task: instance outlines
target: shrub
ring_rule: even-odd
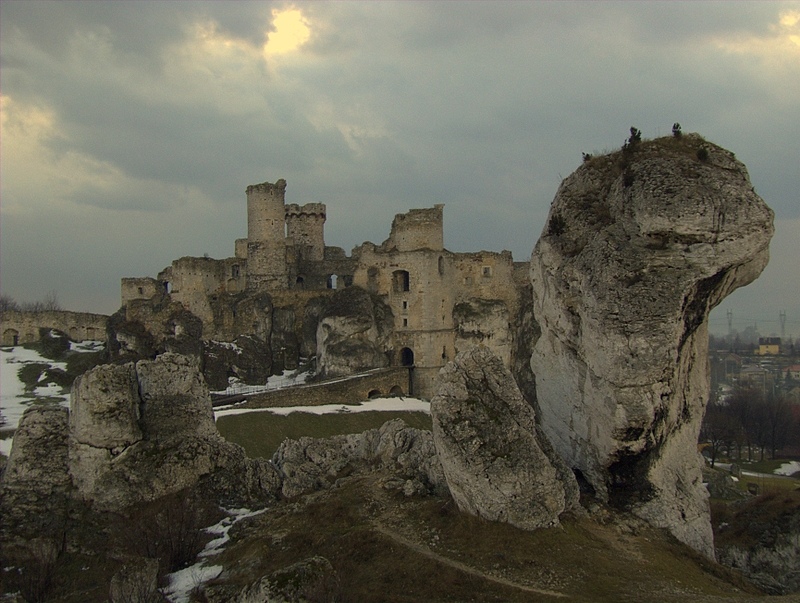
[[[593,155],[588,153],[583,152],[582,155],[583,162],[589,162],[593,157]]]
[[[39,350],[43,356],[52,360],[61,360],[70,348],[70,341],[68,335],[58,330],[46,328],[39,328],[40,335]]]
[[[682,132],[681,125],[677,122],[673,124],[672,129],[672,134],[674,138],[681,138],[682,136]]]
[[[566,222],[560,214],[556,213],[550,219],[548,225],[548,234],[555,236],[559,236],[563,234],[565,230],[566,226]]]
[[[20,380],[24,385],[26,391],[32,391],[38,384],[43,373],[49,368],[49,364],[34,362],[30,362],[24,364],[18,371],[18,376]]]
[[[698,160],[702,162],[706,162],[709,158],[709,154],[707,149],[703,147],[701,147],[697,152],[697,156]]]

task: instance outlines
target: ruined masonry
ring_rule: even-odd
[[[514,262],[510,252],[452,253],[443,248],[443,204],[395,216],[389,238],[380,245],[367,242],[353,249],[349,257],[341,248],[324,245],[325,204],[311,202],[302,206],[285,203],[286,180],[247,186],[247,238],[235,241],[235,257],[219,260],[203,257],[184,257],[174,261],[155,278],[122,278],[121,302],[131,316],[132,305],[166,294],[202,321],[202,340],[233,341],[237,336],[253,334],[249,324],[244,324],[232,304],[220,304],[220,300],[237,295],[269,294],[274,305],[273,324],[282,316],[293,316],[295,332],[317,328],[316,321],[303,315],[310,299],[355,285],[377,297],[391,309],[393,323],[389,343],[385,346],[386,366],[413,366],[411,388],[416,396],[431,397],[436,374],[460,350],[480,342],[493,350],[509,368],[512,360],[513,328],[528,275],[528,262]],[[480,317],[488,312],[491,324],[488,329]],[[302,320],[316,324],[301,325]]]

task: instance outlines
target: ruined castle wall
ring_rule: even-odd
[[[53,311],[27,312],[7,310],[0,314],[0,322],[2,330],[2,345],[15,345],[38,342],[40,338],[39,329],[54,329],[64,332],[74,341],[96,340],[101,341],[106,339],[106,325],[109,317],[105,315],[89,313],[83,313],[67,311]]]
[[[172,300],[180,303],[203,322],[204,328],[210,326],[213,322],[213,312],[207,296],[226,292],[230,266],[228,261],[201,257],[184,257],[172,262],[171,267],[159,274],[159,279],[168,283],[168,290],[171,294]]]
[[[284,203],[286,183],[282,178],[274,184],[267,182],[247,187],[248,231],[247,257],[248,275],[248,289],[284,289],[288,287],[288,276],[285,235],[285,207]]]
[[[235,258],[247,260],[247,252],[248,240],[245,238],[235,239]]]
[[[456,274],[453,284],[457,292],[456,296],[459,301],[471,298],[490,299],[497,299],[505,301],[513,315],[516,310],[518,297],[515,276],[516,269],[510,252],[506,251],[499,253],[482,251],[475,253],[465,253],[455,254],[453,266]]]
[[[415,366],[413,374],[415,395],[431,396],[432,377],[446,362],[454,357],[455,351],[452,311],[454,300],[452,282],[452,253],[445,251],[436,251],[423,249],[408,252],[388,251],[370,244],[364,244],[354,254],[358,259],[358,266],[354,275],[354,284],[382,297],[392,309],[395,321],[392,343],[395,357],[392,362],[397,365],[411,363]]]
[[[301,207],[296,204],[286,205],[285,210],[287,241],[299,249],[299,259],[307,261],[323,261],[325,252],[324,235],[324,225],[326,218],[326,205],[319,203],[309,203]]]
[[[437,204],[433,208],[413,209],[404,214],[397,214],[393,221],[389,240],[384,243],[387,250],[394,249],[401,252],[423,249],[439,251],[443,250],[443,204]]]
[[[164,284],[158,280],[148,277],[123,278],[121,281],[121,303],[123,307],[130,301],[140,299],[149,299],[158,294],[164,291]]]

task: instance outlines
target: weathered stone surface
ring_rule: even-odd
[[[62,541],[67,519],[67,503],[70,485],[68,470],[68,410],[58,405],[38,404],[28,409],[24,414],[14,435],[14,442],[0,486],[0,539],[6,546],[19,545],[24,546],[35,537],[58,543]]]
[[[75,416],[80,417],[70,434],[69,455],[69,471],[75,487],[75,496],[101,510],[119,510],[137,502],[150,501],[196,485],[204,479],[221,495],[231,500],[263,500],[273,498],[281,486],[275,469],[265,461],[247,459],[242,448],[225,441],[216,430],[208,391],[193,359],[168,353],[156,358],[125,365],[105,365],[88,372],[81,378],[73,394],[71,408]],[[130,437],[134,432],[119,429],[124,420],[135,415],[142,435],[137,439]]]
[[[509,310],[505,302],[501,300],[488,300],[477,298],[473,298],[456,304],[453,309],[453,320],[456,326],[455,348],[457,353],[471,348],[477,345],[485,346],[501,359],[506,367],[511,365],[513,338],[510,326]]]
[[[338,593],[336,572],[328,559],[320,556],[316,556],[299,562],[275,572],[244,588],[235,600],[236,603],[302,603],[307,601],[326,600],[334,600]]]
[[[359,434],[351,434],[322,439],[304,437],[297,440],[286,439],[273,456],[272,463],[281,474],[283,495],[290,498],[309,492],[329,487],[343,473],[368,468],[376,461],[385,467],[393,468],[405,477],[418,479],[430,490],[440,490],[446,487],[441,466],[436,456],[431,432],[407,427],[401,419],[386,422],[381,428],[369,430]]]
[[[359,287],[352,286],[337,292],[327,305],[320,320],[317,331],[317,373],[325,377],[344,376],[354,374],[366,370],[388,366],[389,360],[387,355],[389,340],[393,327],[393,318],[390,308],[378,299]]]
[[[524,529],[533,529],[558,525],[560,514],[577,503],[577,484],[563,481],[564,475],[556,469],[539,443],[533,408],[524,400],[512,377],[499,358],[482,345],[461,353],[440,372],[438,390],[431,403],[434,441],[451,493],[460,509],[491,520],[503,521]]]
[[[138,386],[134,366],[130,364],[122,367],[113,365],[102,365],[77,378],[74,383],[71,397],[70,420],[70,429],[73,439],[81,443],[97,448],[119,451],[141,440],[143,436],[139,423],[140,415]]]
[[[272,371],[276,374],[280,374],[285,370],[293,370],[297,368],[300,354],[300,347],[295,330],[295,312],[293,308],[277,308],[273,309],[272,329],[270,344],[273,360],[273,367]]]
[[[216,429],[210,397],[207,387],[193,360],[181,355],[167,353],[159,356],[154,360],[138,361],[136,365],[139,395],[144,407],[142,411],[143,421],[148,438],[157,439],[163,443],[194,436],[212,439],[220,437]]]
[[[713,557],[712,535],[696,444],[708,394],[707,313],[733,290],[756,279],[766,264],[774,214],[754,192],[744,166],[729,152],[690,134],[680,139],[665,139],[634,145],[630,150],[587,161],[562,183],[553,202],[547,227],[534,250],[531,267],[535,316],[542,330],[532,355],[541,425],[559,454],[592,485],[597,495],[669,531],[691,546]],[[697,151],[704,147],[708,159],[699,161]]]

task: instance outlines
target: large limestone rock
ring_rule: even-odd
[[[523,398],[512,377],[499,358],[482,345],[460,353],[442,369],[437,382],[437,392],[431,402],[434,442],[452,495],[460,509],[491,520],[504,521],[523,529],[533,529],[558,525],[560,514],[577,503],[578,491],[573,475],[555,465],[540,442],[533,409]]]
[[[735,289],[753,281],[766,265],[774,215],[753,190],[745,167],[728,151],[690,135],[636,144],[623,151],[586,162],[562,183],[551,206],[549,222],[533,252],[531,270],[535,315],[542,330],[530,360],[536,379],[541,425],[558,452],[587,481],[599,497],[671,531],[679,539],[710,556],[714,555],[706,492],[702,484],[700,456],[695,449],[708,394],[707,317],[710,310]]]
[[[70,483],[68,472],[68,410],[56,404],[37,404],[30,407],[23,415],[14,436],[14,442],[0,486],[0,540],[8,549],[15,547],[28,548],[36,539],[50,542],[60,547],[66,529]]]
[[[317,373],[325,377],[345,376],[371,369],[388,366],[389,360],[387,354],[393,323],[391,309],[378,299],[359,287],[352,286],[339,291],[331,298],[322,315],[317,330]]]
[[[151,501],[196,485],[204,478],[221,495],[233,498],[256,500],[269,499],[279,491],[279,478],[274,468],[265,461],[246,458],[242,449],[225,441],[216,430],[208,389],[193,360],[180,355],[167,353],[135,364],[101,366],[87,372],[75,382],[71,399],[71,422],[69,436],[69,471],[77,498],[100,510],[116,511],[140,502]]]

